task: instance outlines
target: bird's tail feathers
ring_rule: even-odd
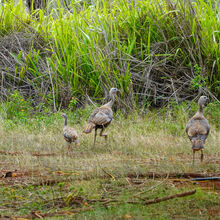
[[[88,124],[86,128],[85,128],[83,132],[86,133],[90,133],[95,126],[95,124],[91,122],[89,123]]]
[[[192,139],[192,149],[195,150],[199,150],[204,148],[204,144],[202,140],[198,139],[194,139],[193,141]]]

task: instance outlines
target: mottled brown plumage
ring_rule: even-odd
[[[198,103],[199,107],[198,111],[196,113],[188,122],[186,126],[186,132],[192,144],[193,154],[193,165],[194,163],[195,151],[197,151],[201,150],[201,161],[203,161],[203,150],[205,141],[209,133],[210,128],[209,124],[207,120],[204,116],[203,113],[203,109],[205,106],[208,100],[209,99],[205,96],[201,96]]]
[[[87,126],[83,132],[87,134],[87,133],[91,133],[94,128],[95,128],[94,141],[94,147],[95,145],[97,133],[97,129],[101,129],[100,134],[100,136],[106,137],[104,138],[107,139],[107,134],[103,134],[104,129],[110,124],[113,118],[113,114],[112,107],[114,103],[115,98],[114,97],[119,90],[116,88],[112,88],[109,93],[111,100],[106,104],[94,110],[91,115]]]
[[[61,116],[65,118],[64,126],[63,131],[63,135],[65,140],[67,141],[68,145],[68,150],[70,150],[71,143],[74,142],[76,147],[77,146],[79,145],[79,141],[77,133],[74,128],[69,127],[67,124],[67,115],[63,113]]]

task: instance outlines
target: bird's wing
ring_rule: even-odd
[[[93,119],[98,112],[99,112],[99,108],[96,108],[92,113],[90,116],[89,121],[90,122],[92,122]]]
[[[203,136],[201,136],[203,143],[205,141],[208,135],[210,130],[210,126],[207,120],[207,119],[204,118],[204,119],[200,121],[200,129],[202,129],[201,135]]]
[[[186,126],[186,132],[188,136],[190,139],[190,140],[195,137],[200,137],[205,140],[207,137],[209,133],[210,127],[207,120],[204,118],[205,119],[197,120],[193,119],[189,120],[189,121]]]
[[[64,138],[68,141],[73,141],[77,139],[78,138],[77,131],[76,133],[75,129],[69,127],[65,127],[67,128],[64,128],[63,133]]]
[[[92,114],[90,118],[90,122],[91,122],[97,125],[104,125],[110,122],[111,122],[112,118],[113,118],[113,114],[111,108],[105,107],[107,106],[103,106],[95,110]]]
[[[193,123],[192,119],[190,119],[187,124],[186,127],[186,132],[189,137],[189,129],[192,127]]]

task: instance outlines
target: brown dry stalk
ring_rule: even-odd
[[[206,177],[213,176],[210,174],[190,173],[171,173],[172,174],[169,174],[169,178],[184,178],[199,177]],[[33,184],[31,184],[35,186],[40,185],[52,185],[56,184],[60,182],[65,182],[77,180],[77,178],[70,178],[68,179],[63,179],[59,180],[57,179],[53,179],[42,181],[38,183]],[[159,173],[154,173],[148,172],[150,173],[142,174],[138,175],[139,178],[161,178],[165,176],[166,177],[165,181],[167,178],[167,174]],[[137,178],[137,174],[132,174],[130,173],[126,175],[126,177],[133,178]],[[90,180],[93,178],[84,177],[80,179],[86,180]],[[110,174],[105,171],[106,174],[111,178],[113,178],[113,175]],[[102,177],[97,177],[95,178],[101,179],[106,178],[106,176],[100,176]],[[104,171],[103,168],[102,170]],[[132,176],[134,177],[131,177]]]
[[[105,174],[106,174],[114,180],[115,180],[115,177],[104,169],[105,168],[100,167]]]
[[[58,154],[54,153],[43,153],[31,152],[29,153],[33,156],[39,156],[37,157],[42,156],[55,156]],[[20,155],[25,153],[23,152],[16,152],[2,151],[1,149],[0,154],[7,155],[15,156]]]
[[[182,193],[172,195],[161,198],[157,198],[150,200],[148,200],[142,203],[145,205],[148,205],[161,202],[164,201],[172,199],[179,197],[183,197],[195,194],[196,193],[196,189],[194,190]]]
[[[33,183],[29,183],[27,184],[35,186],[42,185],[54,185],[59,183],[60,182],[67,182],[77,180],[86,180],[84,181],[90,180],[95,178],[98,179],[102,179],[109,178],[109,177],[114,179],[126,177],[133,179],[137,179],[150,178],[150,179],[166,178],[168,174],[164,173],[159,173],[149,172],[140,174],[134,173],[129,173],[123,176],[115,176],[115,178],[112,174],[106,173],[108,172],[104,170],[106,174],[107,175],[96,177],[88,176],[84,176],[80,178],[74,177],[75,178],[61,179],[49,179],[47,178],[42,180],[38,182]],[[171,178],[180,179],[184,178],[186,179],[200,177],[210,177],[218,175],[219,174],[205,173],[207,174],[197,173],[169,173],[169,178],[167,179],[173,179]],[[3,174],[4,175],[0,176],[0,182],[5,180],[4,179],[5,175]],[[11,176],[10,180],[16,180],[16,178],[12,177]],[[23,175],[16,175],[17,170],[15,173],[15,177],[21,176]],[[31,175],[33,175],[33,172],[30,172]],[[27,176],[27,173],[25,173],[25,176]],[[13,181],[11,184],[13,185]],[[41,177],[43,177],[42,174]],[[9,171],[5,172],[6,173]]]
[[[154,178],[152,179],[157,178],[166,178],[167,176],[167,174],[165,173],[158,173],[152,172],[148,172],[146,173],[138,174],[137,176],[137,173],[128,173],[126,176],[130,178]],[[205,177],[210,177],[214,175],[216,176],[216,172],[215,174],[211,174],[205,173],[207,174],[197,173],[169,173],[169,178],[188,178]]]
[[[1,149],[0,154],[6,155],[10,155],[14,156],[19,155],[24,153],[22,152],[14,152],[2,151]]]
[[[38,211],[32,211],[31,214],[24,216],[14,217],[16,216],[0,216],[0,217],[5,218],[3,217],[10,219],[28,219],[41,218],[39,219],[47,217],[59,216],[72,215],[85,211],[89,211],[93,209],[90,207],[84,207],[82,208],[77,208],[70,211],[62,211],[47,213],[42,213]]]

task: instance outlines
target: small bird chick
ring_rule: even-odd
[[[75,146],[79,146],[80,144],[78,137],[78,135],[75,129],[71,127],[68,126],[67,121],[67,115],[64,113],[62,113],[61,116],[64,117],[65,121],[64,122],[63,134],[64,138],[66,141],[68,145],[68,151],[70,151],[71,143],[74,142],[75,144]]]

